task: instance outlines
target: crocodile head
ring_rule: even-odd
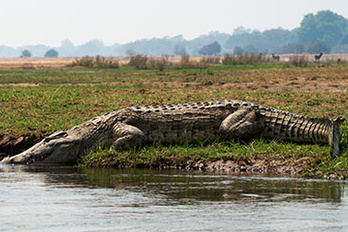
[[[3,159],[0,163],[17,164],[67,164],[75,162],[78,156],[80,145],[80,140],[68,135],[68,133],[64,131],[59,131],[47,137],[40,142],[23,152],[14,156]]]

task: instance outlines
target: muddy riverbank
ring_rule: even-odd
[[[117,165],[113,164],[112,166],[104,165],[107,167],[122,169],[142,168],[159,169],[163,170],[167,169],[184,170],[196,170],[206,172],[233,173],[264,174],[268,174],[284,176],[317,178],[332,179],[346,179],[348,172],[338,172],[326,173],[321,170],[313,168],[321,162],[326,160],[318,160],[318,157],[308,156],[301,157],[277,154],[256,154],[249,157],[242,158],[240,157],[232,158],[216,159],[200,160],[187,158],[183,159],[179,159],[176,157],[171,157],[163,159],[154,159],[151,164],[147,163],[143,164],[139,163],[135,166],[131,163],[124,163]],[[26,134],[18,137],[4,136],[5,135],[0,136],[0,160],[7,156],[12,156],[21,152],[29,148],[45,137],[41,136],[38,136],[34,134]],[[99,167],[98,164],[89,164],[89,168],[94,168]]]

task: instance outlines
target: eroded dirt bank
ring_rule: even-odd
[[[312,171],[312,167],[318,162],[316,158],[312,157],[289,157],[287,158],[282,155],[276,154],[257,154],[259,155],[254,155],[250,158],[246,159],[222,159],[214,161],[187,161],[186,164],[182,164],[178,166],[171,167],[171,168],[206,171],[211,172],[228,173],[261,174],[268,174],[284,176],[297,177],[319,178],[332,179],[346,179],[343,175],[336,173],[326,174],[319,170]]]
[[[0,160],[7,156],[11,156],[19,153],[27,149],[32,146],[37,142],[42,139],[43,139],[43,136],[38,136],[34,134],[25,134],[27,135],[23,135],[16,137],[11,136],[7,135],[0,135]]]
[[[135,167],[131,164],[123,164],[116,167],[121,168],[144,168],[167,169],[190,170],[195,170],[207,172],[229,173],[252,174],[268,174],[284,176],[299,177],[333,179],[347,179],[348,172],[327,172],[316,168],[320,162],[330,162],[324,157],[319,158],[307,156],[303,157],[289,156],[286,157],[280,154],[255,154],[248,158],[242,158],[238,157],[215,160],[207,160],[177,159],[177,157],[154,160],[150,166],[148,164],[142,165],[138,165]],[[8,136],[0,136],[0,160],[9,155],[11,156],[19,153],[27,149],[36,143],[40,141],[44,136],[29,135],[23,135],[16,138]]]

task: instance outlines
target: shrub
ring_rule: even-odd
[[[81,58],[77,58],[72,62],[72,66],[77,66],[88,67],[92,67],[93,60],[94,58],[92,57],[86,56]]]
[[[183,65],[185,65],[191,63],[190,58],[190,56],[186,54],[182,54],[184,55],[181,55],[181,59],[180,63]]]
[[[96,68],[119,68],[119,64],[117,60],[114,60],[110,58],[108,58],[101,56],[97,55],[94,60],[93,67]]]
[[[181,61],[176,64],[175,67],[178,69],[192,68],[196,68],[203,69],[209,67],[209,64],[207,63],[191,61],[189,55],[181,55]]]
[[[72,62],[72,66],[79,66],[91,68],[119,68],[119,64],[117,60],[114,60],[110,58],[106,58],[98,55],[94,57],[85,56],[85,57],[74,59],[76,60]]]
[[[136,56],[131,56],[130,60],[128,64],[128,66],[133,67],[137,69],[147,69],[147,63],[148,57],[145,55],[134,55]]]
[[[219,64],[221,59],[220,60],[220,56],[204,56],[206,57],[202,57],[200,60],[201,63],[208,64]]]
[[[290,56],[289,61],[290,63],[296,67],[306,67],[308,65],[309,61],[307,56],[305,55],[292,55],[294,56]]]
[[[152,57],[148,58],[147,56],[143,55],[135,55],[137,56],[132,56],[129,61],[128,66],[134,67],[137,69],[156,69],[160,71],[162,71],[166,68],[170,66],[174,66],[174,68],[180,69],[189,68],[206,68],[210,65],[209,64],[200,62],[191,61],[189,55],[181,55],[181,61],[178,62],[174,65],[170,62],[169,61],[169,57],[165,55],[164,55],[159,58]]]
[[[261,53],[257,55],[253,54],[251,54],[237,55],[225,54],[223,59],[222,62],[223,64],[228,65],[258,65],[264,63],[268,62],[267,61],[266,57]]]
[[[147,62],[147,68],[152,69],[156,69],[160,71],[164,71],[163,70],[171,65],[169,61],[169,56],[167,55],[163,55],[159,58],[149,58]]]

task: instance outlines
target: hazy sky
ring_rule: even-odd
[[[187,39],[191,39],[203,34],[213,31],[232,33],[235,28],[242,26],[252,29],[264,30],[281,27],[287,29],[292,29],[299,26],[304,14],[315,13],[320,10],[331,10],[343,16],[348,18],[348,0],[219,0],[0,0],[0,45],[17,46],[25,45],[42,44],[53,46],[59,46],[63,40],[69,39],[76,45],[82,44],[94,39],[103,40],[106,45],[111,45],[117,43],[124,43],[146,38],[173,36],[181,34]]]

